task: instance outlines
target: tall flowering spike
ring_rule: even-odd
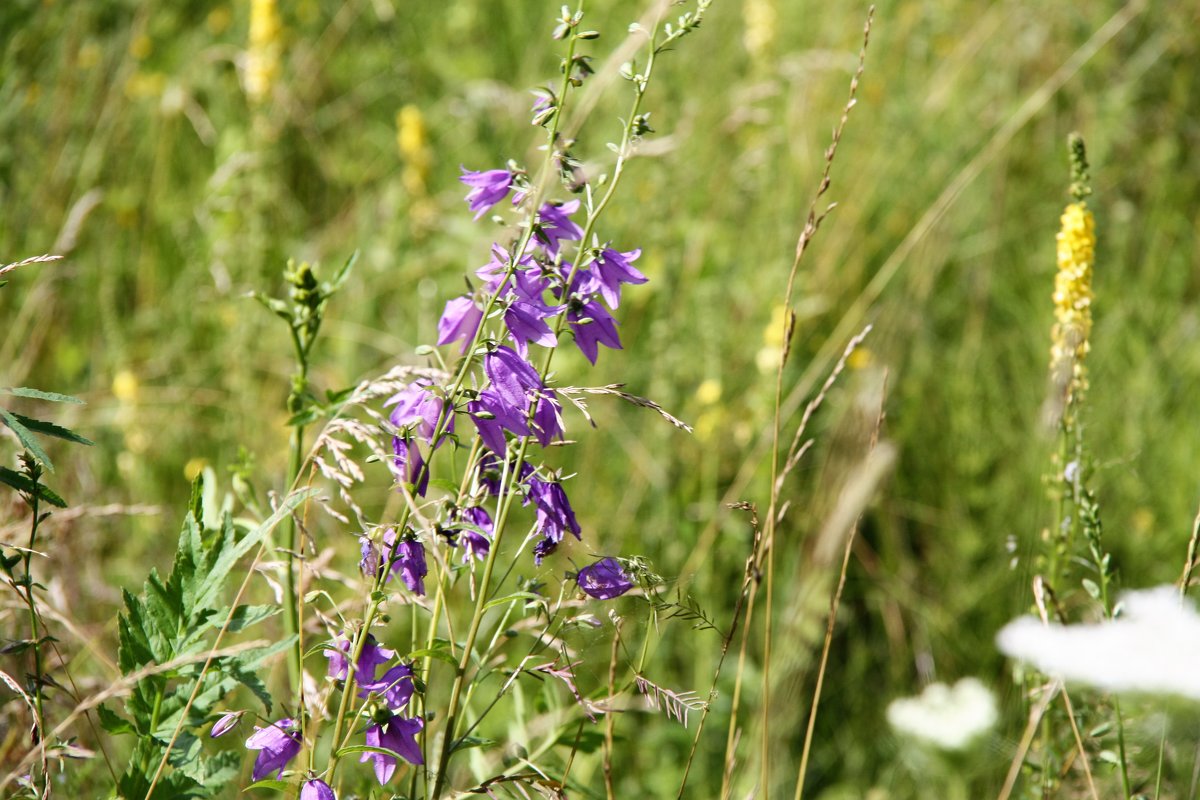
[[[1089,194],[1086,157],[1081,139],[1073,134],[1071,141],[1072,191],[1075,201],[1067,206],[1061,218],[1061,229],[1057,236],[1057,271],[1053,296],[1055,311],[1055,323],[1052,330],[1051,371],[1056,383],[1063,387],[1064,395],[1075,400],[1087,389],[1085,360],[1090,348],[1089,341],[1092,325],[1091,303],[1093,299],[1092,280],[1096,241],[1093,216],[1083,198]]]
[[[397,149],[405,165],[402,175],[402,182],[409,195],[419,197],[426,194],[426,187],[432,159],[425,122],[419,107],[411,104],[402,107],[396,114],[397,140]]]
[[[471,187],[466,197],[470,210],[474,212],[476,221],[494,206],[504,200],[512,186],[514,174],[507,170],[472,171],[460,166],[462,171],[461,182]]]
[[[261,780],[273,772],[279,777],[290,761],[294,758],[301,748],[301,738],[299,732],[294,730],[296,726],[295,721],[286,717],[265,728],[259,728],[245,742],[247,749],[260,751],[254,766],[252,776],[254,781]]]
[[[626,573],[617,559],[609,556],[579,570],[576,579],[581,590],[592,598],[603,600],[613,599],[624,594],[634,587],[634,583]]]
[[[413,765],[422,765],[424,761],[420,748],[416,741],[416,736],[424,728],[424,721],[420,718],[411,719],[392,715],[385,723],[370,725],[366,731],[366,742],[368,746],[391,750]],[[397,762],[394,757],[378,752],[364,752],[360,758],[360,762],[373,761],[375,774],[380,785],[386,785],[394,774]]]
[[[252,0],[249,36],[249,46],[245,54],[245,65],[244,80],[246,93],[251,102],[257,104],[263,102],[270,92],[279,70],[281,24],[278,13],[276,0]]]

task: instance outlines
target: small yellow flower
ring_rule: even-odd
[[[232,11],[229,6],[222,5],[214,8],[210,11],[206,18],[206,27],[209,33],[214,36],[218,36],[226,31],[232,23],[233,19]]]
[[[112,382],[112,393],[118,400],[124,403],[131,403],[136,402],[139,389],[139,383],[136,376],[130,370],[124,369],[116,373]]]
[[[853,351],[847,359],[847,366],[852,370],[861,370],[870,366],[874,361],[874,355],[870,349],[865,347],[860,346]]]
[[[745,0],[743,8],[743,16],[745,27],[743,37],[743,43],[750,56],[756,61],[765,61],[769,54],[776,36],[778,16],[774,0]]]
[[[131,41],[129,47],[129,52],[132,57],[138,60],[143,60],[149,56],[153,50],[153,43],[148,35],[143,33],[134,37]]]
[[[722,391],[722,387],[720,381],[712,378],[708,378],[699,385],[695,393],[697,401],[702,405],[707,406],[716,404],[721,399]]]
[[[208,465],[207,459],[199,457],[193,457],[184,466],[184,475],[189,482],[194,481],[203,471]]]

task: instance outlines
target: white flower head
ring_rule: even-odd
[[[1191,605],[1182,603],[1177,587],[1165,586],[1154,589],[1127,593],[1122,598],[1123,613],[1114,620],[1095,624],[1047,625],[1032,617],[1017,619],[1001,630],[996,639],[1000,650],[1010,657],[1031,664],[1045,674],[1070,682],[1083,683],[1109,691],[1179,695],[1200,701],[1200,616]]]
[[[992,693],[976,678],[964,678],[951,687],[941,683],[930,684],[918,697],[897,699],[888,706],[887,717],[889,723],[899,734],[907,734],[945,750],[961,750],[994,725],[997,718],[996,704]]]

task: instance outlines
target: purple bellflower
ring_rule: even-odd
[[[424,721],[419,718],[406,718],[392,715],[386,723],[370,725],[366,731],[366,742],[368,746],[382,748],[393,751],[415,766],[425,763],[415,737],[424,728]],[[363,752],[359,762],[374,761],[374,772],[381,786],[387,784],[395,772],[397,762],[394,757],[378,752]]]
[[[423,544],[415,539],[404,539],[395,548],[396,557],[392,565],[393,572],[399,570],[401,577],[408,589],[418,595],[425,596],[424,578],[427,574],[427,567],[424,548]]]
[[[462,529],[457,542],[462,545],[464,550],[462,562],[466,563],[473,557],[480,561],[485,560],[489,552],[494,531],[493,522],[488,512],[482,507],[477,506],[462,510],[462,520],[480,530],[468,529]]]
[[[321,780],[317,779],[312,779],[305,782],[299,794],[299,800],[336,800],[336,796],[333,790],[328,784]]]
[[[537,508],[536,526],[544,538],[534,547],[535,563],[540,564],[544,558],[555,550],[568,531],[580,540],[581,530],[567,496],[560,483],[551,481],[545,481],[531,476],[528,481],[529,491],[529,498]]]
[[[640,249],[626,252],[622,252],[609,248],[604,248],[597,259],[590,266],[585,275],[584,291],[599,292],[611,309],[616,309],[620,304],[620,284],[645,284],[648,279],[630,263],[641,255]]]
[[[355,669],[355,679],[364,684],[373,682],[376,668],[395,657],[395,651],[381,647],[373,635],[368,634],[367,640],[364,644]],[[342,681],[347,680],[352,641],[344,636],[338,636],[334,641],[334,649],[325,649],[324,654],[329,661],[328,676],[336,680]]]
[[[473,297],[465,295],[448,301],[438,324],[438,345],[445,345],[457,340],[462,339],[460,353],[465,353],[473,340],[482,320],[482,311],[476,305]]]
[[[260,751],[253,768],[252,779],[258,782],[274,771],[278,779],[291,759],[301,750],[301,740],[299,732],[293,730],[296,726],[295,721],[286,717],[265,728],[259,728],[246,741],[245,745],[248,749]]]
[[[554,347],[557,343],[557,337],[544,320],[555,314],[555,310],[546,306],[539,301],[532,302],[515,293],[510,293],[510,303],[504,314],[504,322],[510,333],[516,352],[523,358],[527,356],[527,343],[531,341],[546,347]]]
[[[580,201],[576,200],[563,204],[543,204],[539,212],[539,226],[536,237],[550,255],[557,255],[560,241],[578,241],[582,236],[583,232],[579,225],[569,217],[580,208]]]
[[[611,315],[602,305],[594,300],[574,301],[569,304],[568,318],[576,344],[580,350],[591,363],[595,365],[598,355],[598,344],[602,344],[611,349],[622,349],[615,319]]]
[[[444,406],[444,400],[428,391],[429,381],[420,379],[389,399],[385,404],[394,406],[390,414],[390,423],[400,430],[400,435],[393,436],[393,457],[389,466],[398,479],[415,484],[416,493],[423,496],[427,490],[429,478],[429,470],[425,468],[425,461],[417,443],[422,438],[431,449],[436,449],[445,440],[445,434],[454,432],[454,415],[450,415],[442,435],[435,444],[433,437]]]
[[[411,665],[399,664],[386,671],[378,681],[362,684],[358,695],[365,699],[372,692],[383,699],[389,709],[393,711],[399,710],[409,703],[414,691],[413,677],[414,673]]]
[[[474,212],[476,221],[483,216],[488,210],[505,199],[509,192],[514,178],[513,174],[506,170],[472,171],[460,166],[463,173],[459,180],[471,188],[466,197],[470,210]]]
[[[512,258],[509,252],[498,244],[493,244],[491,251],[492,259],[485,265],[477,269],[475,274],[483,283],[488,292],[494,294],[499,291]],[[530,299],[537,297],[544,286],[539,277],[540,270],[531,253],[527,252],[518,259],[514,271],[517,291]]]
[[[479,394],[478,400],[470,402],[467,408],[474,418],[481,437],[488,448],[497,453],[505,453],[506,445],[503,433],[506,430],[518,436],[534,435],[542,446],[548,446],[552,438],[562,433],[561,410],[553,391],[544,386],[538,373],[515,351],[506,347],[500,347],[484,358],[484,370],[492,386]],[[531,404],[535,404],[532,419],[533,427],[532,432],[528,421]]]
[[[613,599],[626,593],[635,585],[625,572],[617,558],[607,557],[579,570],[576,579],[581,590],[590,597],[601,600]]]

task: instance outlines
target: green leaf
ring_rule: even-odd
[[[477,747],[484,747],[494,745],[496,740],[487,738],[468,736],[458,740],[454,744],[452,748],[452,752]]]
[[[0,393],[21,397],[44,400],[51,402],[62,402],[83,405],[84,401],[78,398],[60,393],[50,392],[24,387],[17,388],[0,388]]]
[[[241,790],[245,792],[252,790],[268,790],[276,792],[285,792],[293,788],[291,784],[285,781],[274,779],[265,779],[252,783]]]
[[[66,501],[50,488],[39,482],[35,484],[27,476],[5,467],[0,467],[0,483],[7,485],[16,490],[27,495],[37,495],[40,499],[62,509],[67,507]]]
[[[336,756],[339,758],[349,755],[364,753],[375,753],[391,757],[399,760],[404,758],[399,753],[385,748],[366,745],[353,745],[342,748],[337,751]]]
[[[255,624],[278,614],[282,609],[277,605],[240,605],[235,608],[228,628],[229,632],[239,632]]]
[[[12,412],[12,416],[18,420],[31,430],[41,434],[86,445],[94,445],[94,442],[64,427],[52,423],[31,418]]]
[[[55,471],[52,463],[29,429],[11,413],[0,407],[0,419],[14,432],[21,443],[38,462],[45,466],[48,471]]]
[[[429,657],[438,659],[450,664],[457,666],[458,660],[450,653],[450,643],[446,640],[438,638],[434,640],[434,646],[430,648],[425,648],[411,652],[408,656],[409,660],[414,660]]]
[[[116,735],[131,734],[135,734],[136,730],[131,723],[101,703],[96,709],[101,727],[107,732]]]

